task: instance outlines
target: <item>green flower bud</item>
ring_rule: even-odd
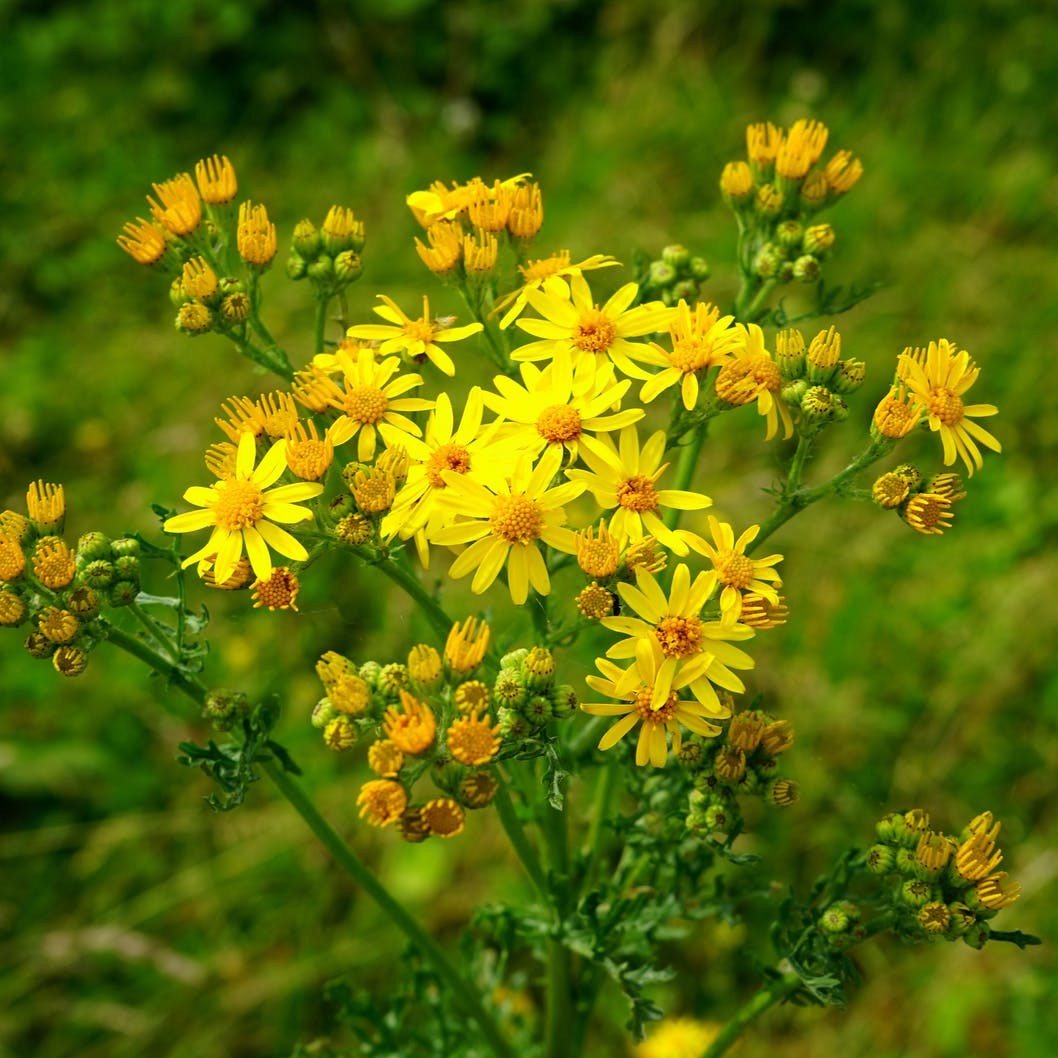
[[[230,731],[238,721],[247,714],[249,706],[247,697],[243,692],[220,688],[209,690],[204,700],[202,708],[202,716],[212,721],[219,730]]]
[[[497,718],[504,741],[516,741],[526,738],[530,732],[530,727],[527,721],[518,712],[506,707],[500,707],[497,712]]]
[[[819,923],[821,930],[830,934],[838,934],[843,933],[848,929],[849,921],[847,914],[839,907],[835,905],[827,908],[820,916]]]
[[[292,241],[293,247],[297,254],[307,262],[314,260],[320,251],[321,238],[318,230],[311,220],[304,218],[295,225]]]
[[[329,698],[325,697],[319,700],[314,707],[312,712],[310,721],[313,727],[322,730],[334,719],[339,715],[338,711],[332,704]]]
[[[114,581],[114,569],[111,562],[100,559],[91,562],[82,569],[79,579],[82,583],[99,590],[107,589]]]
[[[29,633],[24,642],[24,647],[32,657],[43,659],[50,657],[57,647],[49,638],[39,631],[34,631]]]
[[[703,813],[704,828],[709,832],[718,831],[726,831],[732,822],[732,813],[726,805],[714,803],[706,807]]]
[[[689,269],[690,277],[698,283],[702,283],[708,280],[711,274],[710,266],[706,260],[699,256],[691,257],[689,264]]]
[[[138,557],[141,552],[141,545],[137,539],[129,537],[117,538],[111,542],[111,547],[112,551],[115,556],[133,556]]]
[[[955,938],[963,935],[977,924],[977,920],[972,910],[963,902],[956,901],[949,904],[950,921],[946,932],[948,937]]]
[[[111,544],[109,538],[100,532],[89,532],[82,535],[77,542],[76,552],[79,565],[87,564],[95,560],[109,560],[112,556]]]
[[[107,599],[110,606],[115,607],[127,606],[134,602],[140,590],[139,584],[126,580],[117,580],[112,583],[107,593]]]
[[[799,407],[805,395],[808,391],[810,387],[808,382],[803,379],[798,379],[781,387],[780,392],[780,396],[784,403],[792,407]]]
[[[307,266],[307,274],[312,281],[322,285],[329,285],[334,277],[334,263],[332,257],[325,255],[320,255]]]
[[[977,950],[981,950],[985,945],[989,938],[991,930],[987,922],[976,922],[973,926],[968,929],[962,936],[963,941],[969,946]]]
[[[553,707],[549,698],[539,693],[530,697],[522,708],[522,712],[527,721],[534,727],[541,727],[553,718]]]
[[[676,756],[680,763],[690,771],[694,772],[698,770],[704,765],[706,757],[704,748],[700,742],[688,739],[683,742],[679,751]],[[692,791],[692,796],[700,791]]]
[[[399,663],[390,663],[383,667],[378,677],[378,691],[383,697],[394,700],[399,697],[400,691],[408,687],[410,677],[406,666]]]
[[[680,244],[672,244],[663,248],[661,252],[661,259],[672,267],[678,271],[688,264],[691,256],[689,250],[684,246]]]
[[[878,875],[884,875],[893,871],[895,867],[895,854],[893,849],[886,845],[876,844],[869,849],[866,855],[866,867],[872,873]]]
[[[210,309],[203,304],[196,302],[187,302],[180,306],[175,321],[175,326],[178,331],[192,337],[207,333],[213,328],[213,315]]]
[[[678,281],[671,289],[672,298],[674,302],[682,299],[688,301],[692,301],[697,297],[698,291],[698,285],[697,281],[690,279]]]
[[[659,290],[668,288],[677,281],[677,272],[672,266],[663,260],[651,261],[645,286],[653,290]]]
[[[116,578],[120,580],[138,581],[140,573],[140,566],[138,557],[131,554],[121,554],[113,561],[113,566]]]
[[[900,873],[906,876],[914,876],[916,860],[914,850],[905,846],[898,846],[895,852],[894,861],[895,869]]]
[[[812,283],[819,279],[821,268],[819,260],[812,255],[806,254],[797,258],[793,264],[793,277],[796,281],[804,283]]]
[[[826,252],[833,246],[835,239],[835,234],[831,225],[826,223],[809,226],[804,233],[803,248],[806,253],[818,256]]]
[[[763,279],[773,278],[778,274],[783,263],[781,252],[777,247],[770,243],[766,243],[760,249],[755,256],[752,267],[754,274]]]
[[[183,284],[182,274],[171,282],[168,295],[172,306],[179,309],[184,304],[188,301],[188,296]]]
[[[904,826],[903,814],[894,812],[888,814],[879,821],[876,825],[876,834],[881,841],[887,843],[893,843],[896,839],[896,835],[903,830]]]
[[[366,682],[372,690],[378,690],[383,667],[376,661],[367,661],[361,665],[358,671],[359,677]]]
[[[924,906],[933,898],[934,890],[930,884],[920,879],[914,878],[906,880],[902,885],[899,892],[900,900],[909,907],[916,910]]]
[[[502,656],[500,662],[501,669],[519,668],[522,662],[529,652],[527,648],[521,648],[510,652]]]
[[[62,644],[52,653],[52,664],[56,671],[61,675],[72,678],[83,673],[87,667],[88,655],[85,649],[75,644]]]
[[[522,678],[516,670],[502,667],[493,686],[493,695],[498,705],[517,709],[527,700],[528,694]]]
[[[776,237],[780,246],[788,250],[799,248],[801,244],[804,232],[801,223],[792,219],[781,222],[776,229]]]
[[[342,252],[336,257],[334,262],[335,276],[339,284],[344,286],[358,280],[363,272],[362,260],[355,250],[350,249]]]
[[[579,698],[573,686],[566,684],[555,687],[549,694],[552,702],[554,719],[559,720],[565,719],[570,716],[577,710],[579,703]]]
[[[287,277],[293,281],[298,281],[304,279],[308,274],[308,262],[302,257],[296,253],[292,253],[288,258],[286,264],[285,269]]]
[[[850,358],[840,361],[830,381],[829,385],[833,392],[840,394],[852,393],[862,385],[866,374],[866,366],[864,362]]]

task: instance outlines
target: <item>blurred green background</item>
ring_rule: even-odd
[[[715,190],[722,163],[741,154],[747,122],[817,117],[864,160],[866,177],[830,215],[840,239],[830,272],[888,285],[840,322],[846,352],[868,361],[870,376],[815,474],[847,459],[902,347],[952,337],[983,366],[978,399],[999,404],[1003,456],[989,458],[944,538],[920,538],[868,505],[820,505],[781,533],[791,624],[757,641],[753,684],[799,731],[790,765],[805,794],[795,809],[762,823],[754,843],[777,881],[804,887],[846,846],[866,843],[881,812],[922,804],[950,831],[984,808],[1004,820],[1006,864],[1025,889],[1002,923],[1043,935],[1044,948],[942,946],[925,950],[874,941],[857,956],[867,978],[848,1011],[774,1011],[742,1047],[741,1055],[1049,1056],[1058,1042],[1058,974],[1053,960],[1058,692],[1051,651],[1058,636],[1055,462],[1058,190],[1058,26],[1047,6],[985,1],[958,10],[940,0],[767,0],[750,4],[551,1],[517,4],[315,0],[296,9],[280,0],[90,0],[77,4],[0,1],[0,333],[4,334],[0,424],[0,505],[21,509],[24,485],[33,478],[66,482],[70,530],[154,531],[151,501],[174,506],[186,485],[199,482],[219,400],[269,387],[217,339],[187,340],[173,331],[164,282],[116,249],[121,224],[144,211],[148,186],[219,150],[235,162],[242,195],[266,202],[284,243],[301,215],[320,219],[332,201],[352,206],[369,227],[365,278],[351,290],[352,314],[365,321],[379,289],[411,307],[425,290],[442,310],[453,300],[419,266],[403,195],[436,179],[493,178],[531,169],[544,186],[547,218],[540,248],[629,255],[680,240],[713,263],[712,298],[730,298],[733,228]],[[0,747],[0,1057],[276,1056],[330,1028],[319,987],[340,972],[386,991],[401,942],[268,789],[230,817],[205,810],[206,780],[174,764],[176,742],[207,733],[179,700],[157,696],[135,663],[101,651],[74,685],[24,655],[18,634],[0,635],[4,710]],[[310,660],[324,649],[397,657],[417,634],[412,614],[376,606],[377,581],[338,570],[305,586],[301,615],[249,613],[216,598],[211,681],[286,697],[281,731],[331,818],[440,936],[455,940],[475,904],[522,891],[497,834],[480,819],[473,840],[406,846],[355,821],[356,764],[325,754],[305,718],[318,692]],[[659,995],[671,1013],[721,1019],[753,985],[748,955],[769,957],[764,940],[713,932],[669,956],[681,972]],[[765,515],[773,464],[754,421],[721,422],[698,481],[722,514],[746,524]],[[282,342],[307,356],[312,306],[278,269],[266,279],[266,317]],[[925,439],[906,455],[936,465],[939,451]]]

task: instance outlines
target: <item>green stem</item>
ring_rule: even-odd
[[[314,340],[315,355],[319,355],[324,351],[327,316],[330,300],[330,296],[324,293],[317,293],[316,298],[316,306]]]
[[[339,865],[372,897],[382,910],[430,962],[451,989],[457,1002],[477,1025],[495,1055],[505,1058],[516,1058],[515,1052],[502,1035],[495,1021],[482,1004],[472,983],[466,980],[436,943],[392,896],[323,817],[300,785],[272,759],[257,762],[282,794],[303,819]],[[207,690],[205,685],[181,672],[160,654],[144,643],[116,628],[111,628],[109,640],[166,677],[197,703],[202,704]]]
[[[390,894],[369,869],[327,822],[297,781],[274,761],[263,761],[261,767],[339,865],[367,892],[421,953],[428,958],[452,992],[457,1003],[477,1025],[494,1054],[507,1058],[515,1058],[515,1051],[504,1038],[493,1018],[483,1005],[473,984],[463,976],[440,947]]]
[[[439,604],[432,598],[411,571],[400,566],[390,558],[374,563],[382,572],[399,586],[421,607],[424,614],[442,640],[446,639],[454,623]]]
[[[128,609],[166,654],[174,661],[175,657],[170,639],[158,625],[137,603],[133,602]]]
[[[707,419],[692,429],[689,440],[681,449],[673,488],[677,490],[687,490],[690,486],[709,428],[709,420]],[[670,508],[665,512],[664,523],[670,529],[676,529],[683,512],[677,508]]]
[[[893,442],[886,439],[879,441],[872,441],[866,450],[841,471],[828,481],[817,487],[806,489],[800,488],[790,489],[790,477],[783,491],[783,500],[775,511],[762,525],[757,537],[746,550],[747,554],[757,551],[770,536],[795,515],[812,504],[836,492],[859,472],[878,460],[892,448]],[[802,439],[798,447],[799,454],[806,439]],[[791,476],[795,469],[791,464]],[[807,454],[807,447],[802,462]]]
[[[592,818],[586,842],[587,860],[580,888],[582,892],[590,891],[597,873],[601,856],[604,833],[604,826],[608,815],[617,775],[616,756],[611,756],[604,762],[595,795]]]
[[[792,973],[785,973],[778,979],[773,981],[754,996],[728,1021],[703,1054],[701,1058],[718,1058],[726,1052],[751,1023],[776,1003],[786,998],[798,989],[801,983],[800,977]]]
[[[505,784],[501,782],[494,803],[502,825],[520,862],[536,888],[541,899],[548,903],[550,897],[546,877],[537,855],[527,837]]]
[[[813,437],[800,436],[787,476],[783,492],[784,499],[790,497],[800,488],[805,465],[812,449],[814,441]]]
[[[547,1005],[544,1055],[548,1058],[569,1058],[572,1053],[573,1003],[571,953],[558,936],[547,941]],[[545,804],[540,824],[545,843],[548,867],[552,875],[555,931],[561,930],[568,907],[569,888],[567,839],[565,815]]]
[[[777,284],[777,280],[770,279],[762,284],[749,304],[738,317],[746,322],[755,322],[761,307]]]

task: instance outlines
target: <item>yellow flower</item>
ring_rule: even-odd
[[[223,205],[229,203],[237,194],[237,183],[235,171],[227,156],[220,156],[215,153],[212,157],[200,160],[195,167],[195,177],[203,201],[212,205]]]
[[[872,432],[881,437],[895,440],[905,437],[921,420],[923,410],[917,403],[908,400],[904,386],[893,385],[874,410],[872,422]]]
[[[189,173],[182,173],[167,181],[152,185],[158,200],[147,196],[153,218],[172,235],[182,238],[191,234],[200,225],[202,214],[201,198]]]
[[[764,122],[749,125],[746,130],[747,154],[751,163],[760,170],[767,170],[774,162],[779,150],[785,139],[785,134],[783,130],[769,122]]]
[[[636,585],[619,584],[617,588],[626,606],[626,615],[602,619],[603,626],[626,637],[609,648],[606,656],[617,659],[636,657],[644,642],[659,652],[659,661],[651,681],[655,686],[656,701],[662,701],[677,680],[680,687],[689,686],[699,701],[714,711],[722,707],[713,685],[735,692],[744,691],[744,685],[732,670],[754,668],[753,658],[730,643],[751,638],[754,631],[744,625],[702,621],[700,613],[715,585],[709,574],[700,571],[692,583],[688,566],[680,562],[674,571],[669,597],[664,592],[653,575],[644,571],[637,572]],[[627,609],[638,616],[628,617]]]
[[[496,301],[493,314],[508,309],[500,322],[501,329],[506,329],[521,313],[528,303],[529,292],[540,290],[546,280],[553,276],[567,277],[580,274],[584,271],[613,266],[620,266],[620,262],[608,255],[595,254],[573,265],[570,250],[560,250],[549,257],[530,261],[517,267],[524,281],[522,285]]]
[[[444,655],[447,666],[452,673],[465,676],[479,666],[485,655],[491,635],[490,625],[471,616],[463,622],[454,623],[447,636]],[[479,708],[483,709],[487,708],[487,692],[485,698]]]
[[[414,191],[406,197],[406,203],[418,222],[426,229],[441,220],[454,220],[464,213],[479,196],[483,189],[490,198],[497,193],[510,194],[531,174],[523,173],[504,181],[499,181],[490,188],[477,178],[464,185],[453,183],[451,188],[436,180],[427,191]]]
[[[451,547],[469,544],[450,566],[449,575],[457,579],[475,570],[471,589],[476,595],[488,590],[506,564],[511,598],[517,606],[526,602],[530,585],[541,595],[550,593],[550,577],[537,541],[569,554],[576,550],[576,535],[565,526],[566,516],[563,506],[582,492],[585,486],[575,482],[549,487],[562,462],[562,450],[553,448],[544,453],[534,470],[524,458],[514,469],[509,478],[494,478],[486,485],[446,470],[442,474],[451,494],[445,501],[463,520],[430,533],[431,542]]]
[[[448,729],[446,739],[450,755],[459,763],[470,766],[478,766],[490,762],[499,750],[501,745],[499,725],[490,725],[487,717],[481,718],[475,711],[452,722]]]
[[[592,360],[582,359],[576,373],[567,350],[561,350],[543,372],[530,362],[521,365],[522,385],[505,376],[496,376],[493,383],[501,395],[483,393],[484,404],[505,420],[498,435],[519,451],[535,455],[548,446],[563,447],[570,453],[570,463],[576,462],[580,445],[593,450],[602,458],[606,453],[591,434],[621,429],[643,418],[645,411],[635,408],[613,412],[631,385],[629,380],[616,381],[610,364],[598,369]]]
[[[639,350],[629,339],[661,331],[668,327],[675,310],[655,301],[632,308],[640,287],[634,283],[624,284],[601,308],[595,303],[585,278],[578,272],[565,279],[555,276],[545,280],[541,289],[527,291],[527,300],[544,319],[517,319],[517,327],[540,340],[523,345],[511,354],[515,361],[551,359],[561,350],[568,350],[577,368],[582,359],[592,359],[600,368],[610,360],[626,375],[642,379],[650,377],[629,358]]]
[[[793,180],[803,179],[811,167],[819,158],[825,148],[829,134],[827,129],[822,123],[812,120],[800,119],[791,126],[778,149],[775,160],[776,172],[781,176]]]
[[[474,387],[470,392],[458,426],[456,427],[451,400],[445,392],[440,393],[426,426],[423,439],[405,437],[402,442],[416,463],[410,468],[404,485],[395,499],[393,508],[383,521],[381,529],[384,539],[398,532],[403,539],[414,535],[424,567],[429,565],[428,533],[421,532],[429,522],[431,530],[441,528],[451,520],[452,512],[447,503],[448,489],[444,474],[502,474],[508,464],[510,453],[494,444],[495,426],[482,426],[484,407],[480,388]]]
[[[375,827],[385,827],[398,821],[406,809],[408,800],[407,792],[401,784],[391,779],[377,779],[369,781],[363,785],[357,799],[357,803],[360,807],[360,817]]]
[[[297,576],[285,567],[275,567],[269,580],[257,580],[252,587],[253,608],[267,607],[270,611],[291,609],[298,613],[296,601],[300,588],[300,582]]]
[[[430,225],[426,233],[430,244],[428,248],[419,238],[415,239],[417,253],[425,265],[436,275],[445,276],[453,271],[462,259],[463,247],[462,229],[457,222],[439,221]]]
[[[661,521],[662,508],[696,510],[711,506],[711,499],[703,494],[688,491],[656,489],[657,481],[669,465],[664,459],[666,436],[664,431],[655,432],[641,448],[636,428],[630,425],[621,431],[618,447],[606,436],[590,449],[585,447],[581,455],[591,470],[567,470],[567,477],[586,486],[602,509],[614,511],[607,529],[623,544],[651,535],[678,554],[687,554],[686,544]]]
[[[334,359],[343,374],[344,388],[340,388],[331,380],[327,389],[329,403],[343,413],[327,431],[333,446],[341,445],[359,433],[357,459],[365,463],[374,458],[378,434],[388,446],[406,445],[421,434],[420,428],[402,412],[430,409],[434,403],[422,398],[401,398],[401,394],[421,385],[423,380],[419,374],[409,374],[393,377],[400,369],[400,360],[394,356],[377,363],[372,349],[364,348],[357,351],[355,360],[347,351],[341,350]]]
[[[727,404],[738,406],[756,401],[759,414],[766,418],[766,441],[775,436],[780,418],[784,425],[784,439],[793,436],[793,424],[788,410],[778,395],[783,383],[778,367],[764,346],[763,332],[757,324],[748,324],[745,346],[734,348],[733,355],[722,367],[715,383],[716,395]]]
[[[782,560],[783,555],[775,554],[759,559],[750,558],[745,552],[748,545],[758,536],[760,526],[753,525],[741,534],[736,541],[732,527],[710,515],[708,521],[713,543],[689,531],[678,531],[691,548],[711,561],[713,569],[705,574],[711,595],[715,586],[720,585],[722,589],[720,598],[721,618],[724,623],[733,623],[739,619],[744,594],[752,593],[777,606],[779,598],[774,586],[781,586],[781,577],[773,567]]]
[[[271,223],[264,205],[254,205],[248,201],[240,204],[237,231],[237,247],[240,255],[247,263],[262,269],[271,262],[277,251],[277,237],[275,224]]]
[[[648,763],[655,767],[664,767],[667,761],[668,743],[666,732],[671,738],[673,753],[678,753],[682,744],[681,726],[704,737],[714,737],[722,730],[706,718],[720,719],[730,715],[730,710],[718,704],[714,710],[698,701],[680,701],[679,693],[694,679],[681,672],[670,684],[669,689],[659,696],[656,682],[664,660],[658,646],[642,639],[638,647],[633,665],[624,671],[605,658],[597,659],[596,664],[603,677],[589,675],[585,680],[592,689],[615,701],[581,704],[581,709],[592,715],[619,717],[597,743],[600,750],[610,749],[637,725],[641,724],[636,751],[636,764],[642,766]]]
[[[392,325],[365,324],[348,328],[347,335],[354,338],[381,341],[380,355],[401,351],[408,360],[427,358],[444,373],[450,377],[455,375],[455,365],[448,353],[438,344],[462,340],[483,330],[482,324],[476,322],[462,327],[448,327],[431,318],[427,296],[423,297],[423,313],[421,318],[411,319],[386,295],[378,295],[384,305],[375,307],[373,311]]]
[[[127,222],[123,228],[123,233],[117,237],[118,246],[131,256],[139,263],[150,266],[160,261],[165,254],[167,247],[165,230],[141,218],[137,218],[134,222]]]
[[[734,316],[721,316],[717,306],[701,303],[696,305],[693,315],[686,301],[681,299],[669,328],[672,350],[668,351],[653,342],[641,352],[637,352],[635,359],[664,368],[643,385],[639,396],[642,403],[648,403],[669,387],[680,384],[684,407],[689,411],[697,405],[699,391],[698,376],[728,359],[735,348],[746,345],[746,331],[734,325]]]
[[[683,1017],[662,1019],[650,1033],[647,1039],[635,1047],[634,1058],[699,1058],[718,1035],[720,1026],[714,1023]]]
[[[206,545],[184,560],[183,567],[215,554],[214,575],[217,583],[224,583],[233,573],[245,548],[258,580],[269,581],[273,569],[269,547],[287,557],[300,561],[309,557],[303,545],[276,523],[294,523],[313,518],[310,509],[296,505],[296,501],[312,498],[323,492],[323,485],[311,483],[289,484],[270,489],[286,469],[283,441],[274,444],[255,467],[255,442],[251,433],[243,433],[239,441],[234,475],[207,487],[193,486],[184,493],[184,500],[203,509],[176,515],[167,520],[163,527],[169,533],[186,533],[209,527],[214,528]]]
[[[61,484],[46,483],[40,480],[29,485],[26,496],[26,506],[29,517],[39,531],[46,533],[61,526],[64,520],[66,511],[64,488]]]
[[[977,379],[980,372],[965,350],[959,352],[954,343],[941,339],[930,343],[927,349],[904,350],[898,361],[898,374],[907,387],[911,396],[925,411],[931,431],[940,432],[946,466],[953,464],[957,457],[961,458],[970,474],[984,465],[978,443],[996,452],[1001,451],[1001,442],[971,419],[998,414],[995,405],[985,404],[965,405],[963,397]]]
[[[430,707],[417,699],[405,690],[401,690],[400,695],[403,711],[399,711],[395,706],[389,707],[384,715],[383,729],[390,740],[405,754],[416,755],[423,753],[433,744],[436,733],[436,719]]]
[[[452,838],[464,830],[465,814],[464,809],[453,798],[437,798],[427,802],[420,810],[421,821],[429,834],[443,838]]]

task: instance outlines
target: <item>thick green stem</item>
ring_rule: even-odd
[[[502,825],[520,862],[536,888],[541,899],[546,903],[551,899],[545,874],[535,851],[529,841],[504,782],[501,782],[494,802]]]
[[[801,984],[800,978],[794,973],[785,973],[778,979],[771,982],[767,987],[762,989],[739,1010],[727,1023],[704,1052],[701,1058],[718,1058],[726,1052],[752,1022],[776,1003],[790,996]]]
[[[569,1058],[573,1053],[573,999],[571,953],[558,936],[547,941],[547,1003],[545,1049],[545,1058]],[[554,913],[554,930],[561,931],[568,909],[569,889],[566,823],[564,814],[546,805],[542,808],[541,831],[545,841],[548,867],[552,874]]]
[[[300,785],[274,759],[259,762],[262,769],[306,823],[339,865],[364,889],[425,958],[432,963],[439,976],[451,989],[456,1002],[476,1024],[495,1055],[505,1058],[515,1058],[515,1053],[480,1000],[473,984],[465,979],[437,944],[392,896],[323,817]],[[146,644],[116,628],[111,628],[109,640],[166,677],[198,704],[203,704],[207,688],[201,682],[184,674],[159,653]]]
[[[413,574],[389,559],[376,563],[377,568],[402,588],[420,607],[434,629],[442,639],[446,639],[454,623],[443,609],[428,593]]]
[[[327,316],[330,303],[330,296],[319,292],[316,297],[316,305],[314,339],[314,347],[315,355],[319,355],[324,351]]]
[[[615,788],[617,773],[616,756],[610,756],[603,765],[595,795],[592,818],[586,842],[587,860],[580,888],[582,892],[590,891],[598,870],[604,837],[604,826],[608,815],[610,802]]]
[[[709,427],[709,420],[707,419],[692,429],[690,439],[681,449],[673,488],[677,490],[685,490],[689,489]],[[669,508],[665,513],[664,522],[669,529],[676,529],[683,512],[677,508]]]
[[[424,956],[430,961],[440,977],[451,990],[457,1003],[477,1025],[494,1054],[507,1058],[515,1058],[515,1052],[502,1035],[495,1021],[483,1005],[473,984],[465,979],[439,946],[392,896],[321,815],[313,802],[297,781],[272,760],[261,764],[263,770],[302,818],[339,865],[363,888]]]

